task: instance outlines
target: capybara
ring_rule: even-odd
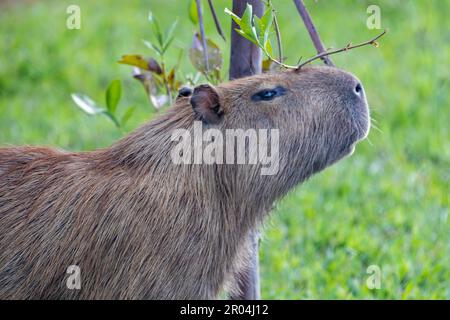
[[[345,71],[328,67],[305,67],[299,70],[285,70],[243,78],[215,86],[204,84],[180,93],[173,105],[165,112],[107,148],[88,152],[68,152],[39,147],[0,147],[0,299],[214,299],[224,290],[235,290],[234,275],[246,267],[248,233],[261,225],[276,200],[310,176],[353,152],[356,143],[365,138],[369,129],[369,112],[363,88],[358,79]],[[217,161],[213,163],[174,163],[173,151],[181,142],[172,138],[175,130],[191,133],[199,123],[206,129],[213,129],[220,133],[233,129],[277,130],[279,136],[270,136],[265,140],[270,146],[268,152],[277,155],[277,166],[273,172],[262,174],[263,163],[228,163]],[[251,158],[255,150],[251,148],[249,135],[244,137],[243,155]],[[78,268],[79,286],[74,288],[68,285],[74,265]],[[191,155],[181,148],[180,156],[192,158],[200,145],[194,143]],[[227,145],[224,149],[223,158],[235,149]],[[237,151],[232,160],[240,156]]]

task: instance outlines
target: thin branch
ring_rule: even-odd
[[[278,50],[279,62],[283,63],[283,52],[281,38],[281,34],[279,28],[278,20],[276,16],[276,12],[274,8],[271,0],[268,0],[267,5],[268,3],[269,8],[271,8],[273,13],[273,22],[276,35],[277,41]]]
[[[308,31],[312,41],[317,51],[318,55],[322,53],[327,52],[326,51],[321,40],[312,20],[302,0],[294,0],[297,9]],[[320,57],[326,65],[334,66],[333,62],[329,59],[327,55],[324,55]]]
[[[346,51],[360,47],[368,45],[376,45],[377,47],[378,43],[375,41],[381,38],[385,33],[386,35],[386,30],[383,31],[383,32],[374,38],[365,42],[358,44],[353,46],[349,44],[345,47],[336,50],[323,52],[318,54],[315,56],[307,60],[296,67],[297,71],[298,70],[305,65],[317,59],[321,58],[321,59],[327,56],[341,52]]]
[[[284,68],[289,69],[297,69],[297,65],[294,66],[285,64],[285,63],[279,61],[270,56],[267,52],[264,52],[266,56],[267,56],[269,60],[275,63]]]
[[[199,20],[200,32],[202,40],[202,45],[204,53],[205,67],[206,73],[210,72],[209,71],[209,60],[208,55],[206,38],[205,33],[203,17],[201,5],[201,0],[196,0],[197,12]]]
[[[208,0],[208,2],[212,16],[213,16],[214,24],[215,22],[216,29],[219,34],[223,39],[225,42],[226,40],[226,38],[222,30],[220,23],[216,14],[216,12],[212,2],[212,0]]]

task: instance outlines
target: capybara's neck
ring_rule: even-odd
[[[144,208],[135,219],[143,219],[143,223],[157,224],[149,229],[157,229],[161,237],[150,235],[144,240],[152,243],[154,254],[164,250],[173,261],[173,268],[190,268],[186,272],[191,273],[186,281],[194,279],[208,284],[208,292],[201,293],[202,297],[214,297],[223,284],[224,276],[236,268],[235,263],[243,263],[244,257],[237,257],[241,248],[246,245],[247,234],[261,223],[271,204],[271,197],[263,195],[249,178],[232,165],[173,164],[170,154],[172,148],[171,135],[174,129],[192,129],[194,116],[189,105],[177,104],[164,114],[146,124],[107,149],[98,152],[95,170],[106,172],[122,172],[136,181],[127,192],[134,195],[128,201],[134,202],[136,208]],[[199,286],[193,283],[186,285],[186,288]],[[165,270],[169,278],[171,270]],[[191,291],[188,296],[193,296]]]
[[[170,188],[184,190],[191,190],[195,199],[199,201],[207,200],[207,206],[211,208],[215,204],[222,209],[227,208],[237,211],[247,205],[252,208],[260,209],[271,205],[276,198],[271,191],[265,188],[261,182],[265,178],[260,176],[260,166],[251,166],[229,165],[185,163],[181,164],[175,164],[171,156],[175,143],[172,139],[173,132],[178,129],[186,129],[192,133],[195,119],[192,109],[186,99],[182,99],[163,114],[139,128],[108,148],[97,153],[96,167],[105,170],[122,170],[137,179],[145,180],[151,185],[155,184],[167,186],[170,195]],[[254,219],[247,216],[242,218]]]

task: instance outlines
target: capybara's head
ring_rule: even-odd
[[[242,129],[279,129],[279,172],[287,185],[292,186],[311,174],[324,168],[352,152],[356,143],[367,136],[369,128],[369,111],[363,87],[359,80],[350,73],[332,67],[308,67],[297,70],[293,70],[270,73],[239,79],[214,87],[210,85],[200,85],[189,93],[190,102],[196,115],[207,127],[216,128],[221,130],[233,128]]]

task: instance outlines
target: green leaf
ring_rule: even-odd
[[[169,47],[172,42],[174,39],[174,37],[171,37],[165,44],[163,48],[162,49],[162,55],[164,54]]]
[[[112,121],[117,128],[121,128],[121,126],[119,122],[115,116],[113,116],[115,115],[106,110],[105,110],[101,113],[104,115]]]
[[[158,55],[162,55],[162,49],[157,46],[151,42],[146,40],[142,40],[145,45],[149,48],[155,51]]]
[[[172,42],[174,38],[172,37],[169,41],[168,40],[162,49],[162,52],[160,53],[164,54],[167,50]]]
[[[89,115],[96,115],[105,112],[105,109],[99,106],[89,97],[83,94],[77,93],[72,93],[71,96],[76,105]]]
[[[268,9],[264,14],[261,19],[260,22],[261,22],[260,27],[261,30],[259,36],[264,47],[266,46],[266,43],[269,37],[270,31],[271,25],[272,27],[273,17],[273,13],[271,9]]]
[[[272,47],[271,42],[270,40],[267,40],[265,45],[264,48],[268,55],[271,57],[273,56],[273,51]]]
[[[258,36],[257,30],[255,26],[252,26],[252,27],[251,31],[252,29],[251,37],[253,37],[258,43],[260,42]]]
[[[247,3],[246,9],[245,10],[241,18],[241,22],[240,27],[244,33],[248,35],[253,35],[252,26],[253,10],[252,5],[251,5]]]
[[[165,43],[163,47],[162,48],[162,53],[164,53],[167,49],[174,38],[174,32],[178,24],[178,19],[176,19],[172,25],[166,30],[165,35]]]
[[[156,17],[155,18],[151,12],[149,12],[149,14],[148,19],[152,26],[153,30],[153,32],[159,44],[159,47],[162,48],[164,44],[163,37],[163,35],[160,28],[159,23]]]
[[[255,44],[258,44],[258,39],[253,37],[253,36],[251,33],[250,35],[246,34],[243,30],[237,29],[235,29],[236,32],[248,40]]]
[[[258,44],[259,40],[258,35],[260,27],[260,23],[259,18],[256,22],[254,27],[253,22],[252,24],[253,18],[253,9],[251,5],[247,3],[247,6],[241,18],[240,18],[229,10],[225,8],[225,13],[229,14],[236,23],[241,29],[235,29],[238,33],[253,43]]]
[[[120,58],[122,59],[118,61],[118,63],[125,64],[138,67],[145,70],[149,70],[148,61],[141,56],[139,55],[124,55]]]
[[[162,73],[162,68],[158,62],[154,59],[150,57],[150,58],[146,59],[139,55],[123,55],[121,59],[117,63],[125,64],[140,68],[140,69],[148,71],[155,73],[159,75]]]
[[[259,18],[255,15],[253,19],[254,25],[256,32],[257,35],[260,40],[263,40],[260,37],[260,36],[262,33],[262,28],[261,19]]]
[[[241,18],[239,17],[227,8],[226,7],[224,11],[227,15],[228,13],[238,26],[242,25],[241,24]]]
[[[199,20],[198,16],[197,5],[195,0],[190,0],[189,7],[189,18],[191,22],[195,25],[197,25]]]
[[[117,106],[120,100],[122,91],[121,84],[120,80],[113,80],[108,87],[106,91],[106,102],[107,110],[112,114],[114,114],[117,108]]]
[[[133,114],[135,110],[135,106],[132,106],[127,109],[127,110],[123,115],[121,119],[121,125],[124,126],[126,124]]]

